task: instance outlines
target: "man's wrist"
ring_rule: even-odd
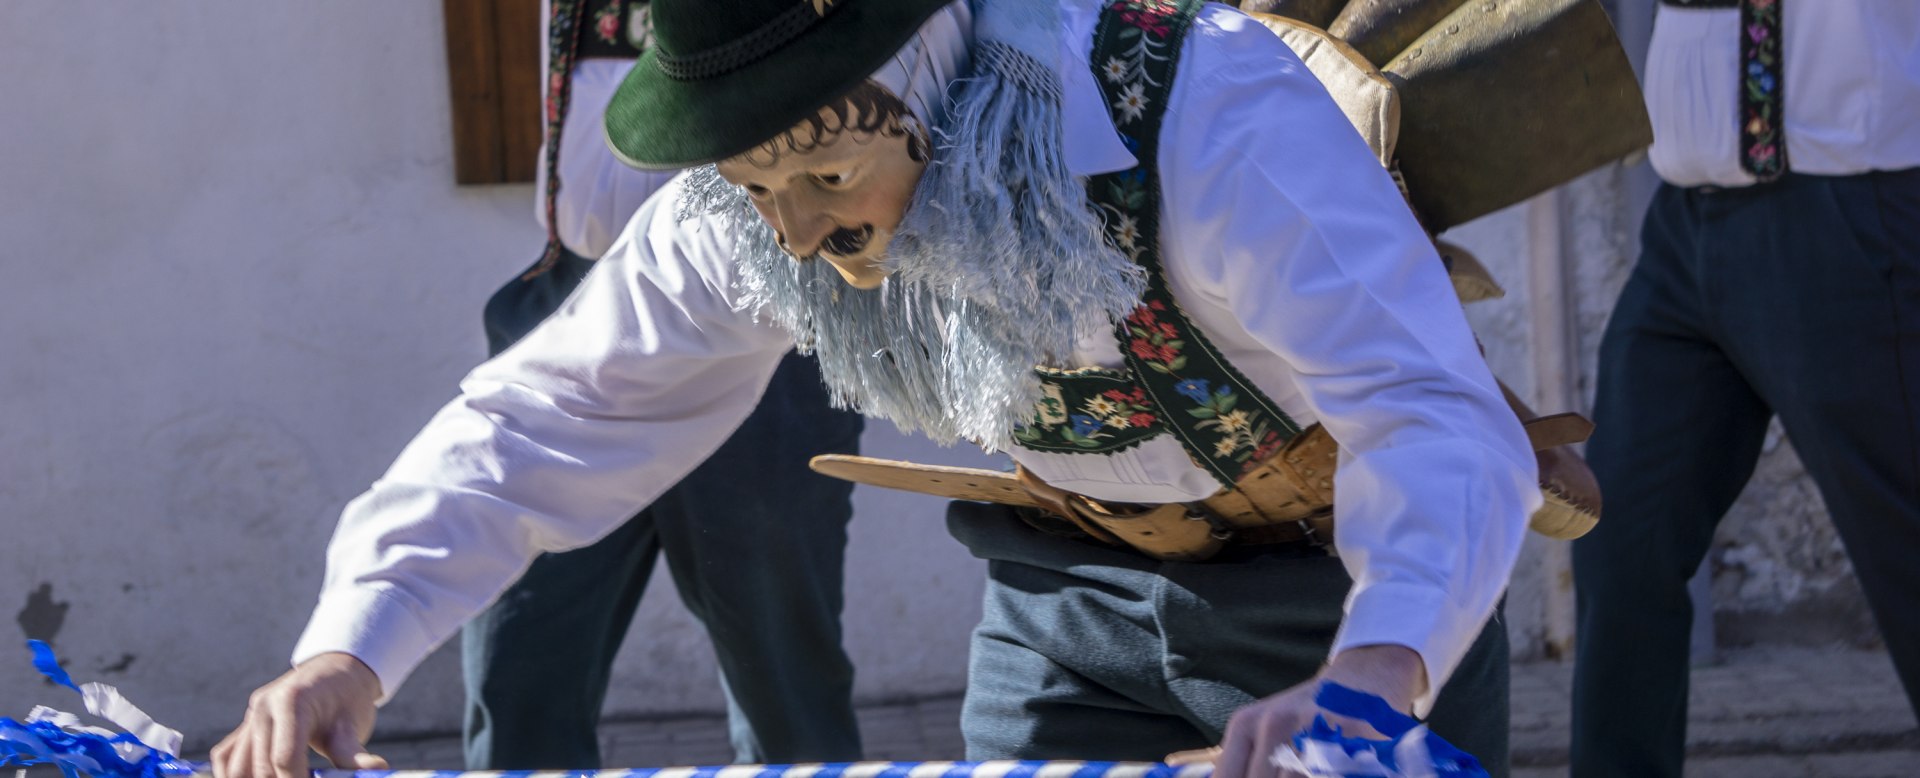
[[[1418,652],[1404,646],[1383,644],[1354,647],[1344,650],[1335,655],[1320,675],[1321,679],[1380,696],[1396,710],[1409,711],[1414,701],[1427,691],[1428,682],[1424,663]]]
[[[383,694],[382,684],[377,675],[364,661],[349,653],[337,651],[332,651],[319,654],[304,661],[300,665],[322,675],[342,677],[355,686],[358,691],[369,693],[372,699],[380,699]]]

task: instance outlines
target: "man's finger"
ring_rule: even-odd
[[[1254,758],[1258,763],[1259,774],[1265,776],[1280,776],[1284,778],[1305,778],[1297,772],[1281,768],[1275,760],[1281,748],[1291,746],[1294,735],[1306,727],[1306,722],[1301,721],[1298,715],[1272,715],[1259,727],[1254,748]]]
[[[1185,766],[1199,764],[1214,764],[1221,754],[1222,749],[1218,746],[1207,748],[1182,751],[1168,755],[1163,761],[1170,766]]]
[[[1214,764],[1214,778],[1251,778],[1254,774],[1247,771],[1252,751],[1252,741],[1249,736],[1246,715],[1236,715],[1231,719]]]
[[[245,778],[273,778],[273,770],[270,757],[270,744],[274,726],[271,716],[266,713],[264,699],[261,703],[250,706],[248,720],[249,735],[246,749],[248,757],[243,767]]]
[[[250,750],[247,745],[249,741],[244,739],[237,743],[229,753],[229,757],[227,761],[227,778],[247,778],[249,772],[250,758]]]
[[[295,704],[288,695],[276,698],[269,706],[269,718],[273,722],[268,754],[273,770],[272,778],[304,778],[309,772],[306,759],[307,727],[306,717],[302,715],[302,706]]]
[[[341,721],[335,723],[326,734],[319,750],[337,769],[371,770],[378,769],[387,769],[387,762],[382,758],[367,751],[350,722]]]
[[[230,760],[235,748],[236,732],[227,734],[210,752],[210,760],[215,778],[231,778],[235,775]]]
[[[1331,713],[1323,710],[1319,714],[1326,718],[1330,724],[1339,727],[1344,737],[1374,740],[1391,740],[1365,720]]]

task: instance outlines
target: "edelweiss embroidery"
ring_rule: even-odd
[[[1030,425],[1014,431],[1015,443],[1031,449],[1075,453],[1113,453],[1163,433],[1174,433],[1193,458],[1225,485],[1232,485],[1253,465],[1274,452],[1299,430],[1294,422],[1250,385],[1189,322],[1166,287],[1159,260],[1156,156],[1160,115],[1172,78],[1178,39],[1200,4],[1194,0],[1119,0],[1108,5],[1096,37],[1094,64],[1123,142],[1140,162],[1134,169],[1092,177],[1088,184],[1089,200],[1102,213],[1111,243],[1149,271],[1149,285],[1140,305],[1116,331],[1128,370],[1038,368],[1044,392]]]
[[[1171,25],[1180,10],[1173,0],[1123,0],[1109,6],[1109,13],[1118,15],[1119,21],[1127,26],[1118,31],[1116,43],[1125,45],[1124,49],[1107,59],[1102,69],[1108,83],[1121,87],[1112,107],[1122,127],[1141,118],[1149,105],[1148,87],[1165,92],[1165,85],[1148,70],[1170,70],[1172,56],[1168,53]],[[1179,18],[1183,29],[1187,18]]]

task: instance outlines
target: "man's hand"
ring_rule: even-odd
[[[309,775],[306,750],[310,746],[341,769],[387,770],[387,761],[366,751],[363,745],[371,732],[381,688],[377,676],[357,659],[345,653],[327,653],[308,659],[251,694],[243,723],[210,751],[216,778],[304,778]]]
[[[1341,652],[1318,676],[1306,682],[1241,708],[1232,716],[1220,747],[1172,754],[1165,761],[1177,765],[1213,761],[1215,778],[1285,778],[1294,774],[1280,771],[1272,761],[1277,748],[1291,744],[1293,736],[1309,727],[1316,716],[1324,716],[1349,736],[1383,738],[1379,733],[1362,722],[1328,713],[1317,707],[1315,700],[1321,681],[1331,681],[1356,690],[1378,695],[1397,710],[1408,711],[1414,699],[1426,691],[1427,679],[1419,654],[1405,647],[1381,645],[1360,647]]]

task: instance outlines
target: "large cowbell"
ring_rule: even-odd
[[[1261,19],[1299,49],[1326,48],[1319,56],[1301,55],[1354,119],[1375,118],[1376,125],[1398,115],[1397,126],[1374,127],[1355,121],[1371,143],[1387,140],[1382,161],[1397,160],[1412,204],[1429,230],[1437,232],[1519,202],[1650,145],[1652,131],[1632,67],[1605,12],[1596,0],[1243,0],[1242,10],[1281,17]],[[1342,80],[1350,86],[1373,80],[1379,83],[1342,95]]]

